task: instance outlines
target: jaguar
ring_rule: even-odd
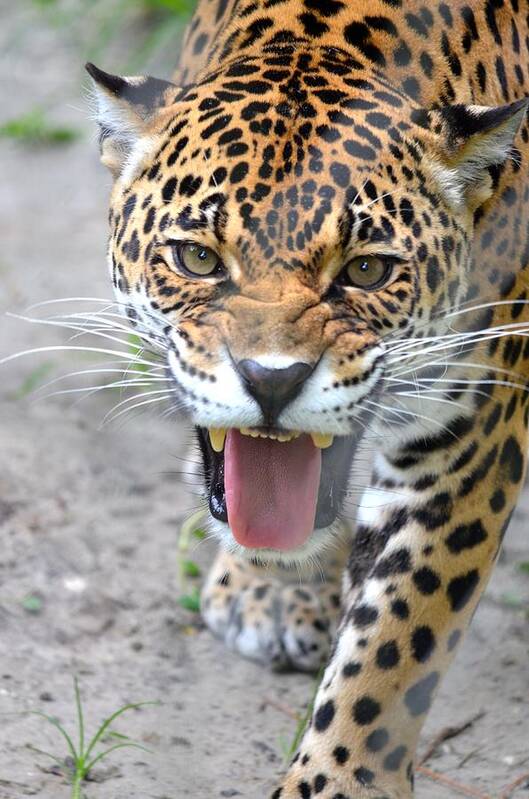
[[[143,343],[158,347],[173,403],[195,429],[203,461],[205,502],[220,548],[201,595],[203,617],[212,632],[234,650],[271,667],[316,671],[325,664],[310,723],[273,799],[411,799],[417,740],[440,682],[458,648],[495,563],[525,475],[529,414],[528,266],[529,262],[529,7],[519,0],[200,0],[186,34],[178,68],[171,80],[112,75],[88,63],[96,103],[102,161],[113,175],[108,258],[117,302]]]

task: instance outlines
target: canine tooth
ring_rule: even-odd
[[[227,430],[223,429],[212,428],[208,430],[211,444],[214,451],[219,453],[223,451]]]
[[[333,445],[334,436],[330,434],[311,433],[311,435],[313,442],[316,447],[322,449],[326,449]]]

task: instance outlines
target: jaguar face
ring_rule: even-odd
[[[179,89],[156,79],[120,79],[89,68],[98,86],[103,159],[116,176],[111,202],[109,255],[116,295],[139,334],[162,341],[177,403],[196,428],[204,460],[209,509],[225,545],[265,557],[286,560],[311,556],[329,541],[345,497],[355,449],[371,419],[380,417],[377,398],[390,395],[386,353],[399,338],[424,331],[444,307],[457,304],[467,289],[474,209],[490,196],[486,134],[475,137],[481,111],[457,111],[457,131],[449,114],[421,112],[375,77],[366,82],[337,50],[309,66],[286,69],[247,59],[206,77],[199,85]],[[464,124],[473,114],[472,147],[468,146]],[[479,138],[481,162],[475,165]]]

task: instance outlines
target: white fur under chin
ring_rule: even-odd
[[[293,550],[283,551],[265,548],[261,549],[249,549],[236,542],[228,524],[215,519],[209,515],[207,525],[210,531],[219,541],[222,547],[235,556],[258,562],[261,566],[268,564],[296,570],[304,575],[320,572],[319,564],[320,558],[337,549],[351,533],[350,529],[346,521],[342,519],[336,519],[333,524],[325,528],[315,529],[312,534],[304,545]]]

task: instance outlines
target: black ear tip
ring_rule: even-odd
[[[85,64],[85,69],[97,84],[113,94],[119,95],[127,85],[126,81],[122,77],[110,74],[100,69],[90,61]]]
[[[94,64],[88,61],[85,65],[85,69],[94,80],[97,80],[99,75],[101,74],[101,70]]]

